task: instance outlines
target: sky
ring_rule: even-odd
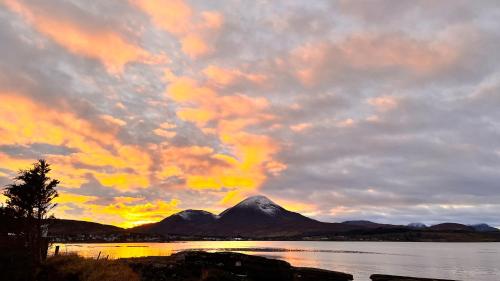
[[[404,224],[414,222],[433,224],[448,221],[500,225],[500,27],[500,6],[498,1],[441,0],[359,0],[355,1],[237,0],[142,0],[66,1],[0,0],[0,187],[11,183],[18,170],[27,168],[40,157],[52,164],[52,177],[60,180],[55,217],[93,221],[127,227],[153,222],[184,209],[203,209],[217,213],[250,195],[263,194],[285,207],[323,221],[370,220],[377,222]]]

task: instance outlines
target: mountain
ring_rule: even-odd
[[[475,231],[473,227],[462,224],[457,223],[453,223],[447,222],[448,223],[443,223],[434,225],[429,227],[430,230],[443,231]]]
[[[185,210],[170,216],[157,223],[149,224],[137,227],[132,230],[137,232],[156,233],[178,235],[201,235],[210,225],[214,224],[218,217],[215,215],[209,212],[201,210]]]
[[[85,234],[103,234],[118,233],[124,231],[124,229],[115,226],[102,224],[91,222],[73,220],[59,219],[50,219],[48,225],[49,235],[62,235]]]
[[[408,228],[413,229],[423,229],[427,228],[427,225],[423,224],[424,223],[420,223],[416,222],[418,223],[411,223],[407,225]]]
[[[385,226],[389,226],[387,225],[381,224],[365,220],[353,220],[349,221],[345,221],[341,223],[343,224],[353,226],[360,228],[377,228]]]
[[[131,232],[154,233],[168,235],[232,237],[237,236],[257,238],[314,236],[366,229],[371,229],[393,227],[389,225],[384,225],[366,221],[335,223],[325,223],[304,216],[298,213],[287,210],[264,196],[259,195],[248,198],[217,215],[202,210],[187,210],[170,216],[157,223],[140,226],[130,229]]]
[[[309,228],[316,228],[324,223],[314,220],[297,213],[289,211],[278,205],[264,196],[254,196],[246,199],[234,206],[222,212],[214,225],[213,233],[223,233],[227,235],[247,235],[266,236],[267,233],[271,233],[274,235],[290,235],[299,234]]]
[[[487,224],[482,223],[484,224],[479,224],[471,225],[472,229],[473,227],[475,231],[480,232],[499,232],[500,230]]]

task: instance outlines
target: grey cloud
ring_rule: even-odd
[[[19,156],[25,158],[33,158],[31,159],[42,158],[48,155],[68,155],[77,152],[76,150],[63,146],[57,146],[48,144],[40,143],[35,143],[31,145],[26,147],[25,146],[11,145],[0,145],[0,151],[12,156]]]
[[[78,216],[79,215],[83,215],[86,210],[86,208],[77,205],[73,203],[66,203],[64,204],[66,208],[69,208],[64,211],[65,214],[74,215]]]
[[[442,26],[472,21],[482,17],[498,7],[496,1],[492,0],[482,1],[480,5],[466,0],[458,0],[460,1],[449,0],[436,2],[427,0],[417,0],[419,1],[404,0],[395,2],[388,0],[371,0],[353,1],[339,0],[339,1],[329,1],[333,8],[362,20],[367,23],[373,25],[381,25],[385,28],[389,28],[397,29],[407,27],[413,23],[414,28],[427,28],[434,25],[438,25]]]

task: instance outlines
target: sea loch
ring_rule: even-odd
[[[436,243],[370,242],[323,242],[301,241],[192,241],[190,242],[156,243],[98,243],[76,244],[54,244],[60,246],[61,252],[74,252],[87,257],[97,257],[101,252],[101,257],[117,258],[147,256],[162,256],[185,250],[230,251],[282,259],[287,261],[295,266],[315,267],[354,274],[354,280],[367,281],[370,275],[375,273],[461,280],[490,281],[498,281],[500,274],[500,243]]]

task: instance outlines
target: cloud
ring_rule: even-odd
[[[223,23],[223,16],[219,13],[215,11],[207,11],[197,12],[183,0],[164,1],[144,0],[134,0],[130,1],[151,17],[156,26],[171,33],[179,39],[182,51],[191,58],[198,58],[204,56],[213,52],[213,38],[217,33]]]
[[[158,128],[153,131],[156,135],[164,137],[168,139],[169,138],[173,138],[176,134],[176,132],[169,131],[161,128]]]
[[[249,73],[245,73],[237,69],[228,69],[213,65],[210,65],[204,69],[203,73],[211,80],[209,81],[219,85],[226,86],[231,85],[239,80],[244,80],[260,84],[266,82],[266,77],[261,74]]]
[[[147,223],[155,222],[160,220],[167,216],[180,211],[177,205],[181,202],[175,198],[170,201],[157,200],[150,202],[138,203],[138,201],[144,201],[140,198],[128,197],[115,197],[113,201],[109,204],[99,204],[95,201],[96,197],[90,196],[79,195],[66,192],[59,192],[59,197],[55,199],[59,206],[56,210],[56,215],[71,219],[82,219],[92,221],[98,221],[102,223],[111,223],[123,227],[131,227]]]
[[[392,109],[397,106],[397,99],[393,97],[387,96],[382,96],[380,97],[368,98],[367,102],[378,110],[383,111],[389,110]]]
[[[122,120],[118,118],[116,118],[110,115],[104,114],[100,116],[102,120],[113,125],[120,127],[124,126],[127,124],[126,121]]]
[[[449,43],[436,40],[419,40],[400,34],[356,34],[337,42],[317,42],[307,43],[293,50],[291,56],[292,69],[297,69],[295,75],[305,86],[314,86],[330,79],[350,78],[349,75],[368,73],[368,75],[385,75],[385,73],[392,73],[390,69],[395,69],[415,75],[429,75],[454,62],[457,56],[456,49],[451,47]]]
[[[65,184],[70,186],[74,185],[78,186],[84,182],[83,175],[89,171],[74,168],[78,165],[87,165],[91,167],[110,167],[114,168],[114,173],[105,173],[94,171],[95,175],[104,185],[120,187],[126,189],[131,188],[146,187],[150,184],[147,175],[150,163],[149,156],[137,147],[122,144],[112,131],[104,131],[85,120],[81,119],[70,112],[61,111],[36,103],[31,100],[13,93],[1,93],[3,103],[0,106],[0,115],[4,121],[0,125],[0,129],[5,136],[0,142],[0,144],[10,145],[14,144],[27,146],[39,143],[54,146],[63,146],[76,152],[69,155],[53,155],[47,158],[54,164],[55,176],[59,177]],[[108,146],[113,147],[115,151],[108,150]],[[131,166],[133,172],[125,170]],[[37,112],[45,112],[41,115],[36,115]]]
[[[40,5],[30,5],[21,0],[7,0],[4,3],[10,10],[20,15],[39,32],[48,37],[74,54],[96,59],[102,62],[109,72],[114,73],[118,73],[122,72],[125,65],[130,62],[151,63],[155,63],[165,61],[165,58],[156,57],[152,55],[145,50],[129,42],[118,33],[110,30],[89,30],[75,22],[66,19],[61,19],[54,17]]]
[[[297,124],[290,126],[290,129],[295,132],[301,132],[310,128],[313,125],[310,123],[300,123],[298,124]]]
[[[270,137],[245,131],[248,127],[272,120],[274,116],[267,112],[268,102],[265,98],[253,98],[243,95],[221,96],[213,89],[205,85],[199,85],[195,80],[184,77],[179,77],[168,86],[167,95],[180,105],[177,114],[179,118],[185,121],[192,122],[201,129],[212,129],[222,144],[229,150],[231,154],[219,154],[215,156],[229,165],[222,169],[212,168],[210,173],[199,175],[192,175],[186,179],[187,186],[198,189],[213,188],[219,189],[224,188],[237,189],[243,191],[237,197],[234,192],[230,197],[241,198],[243,194],[254,191],[260,187],[267,177],[266,170],[270,167],[269,163],[276,163],[272,156],[279,151],[279,145]],[[278,165],[274,164],[272,174],[279,173],[278,167],[285,169],[285,164]]]

